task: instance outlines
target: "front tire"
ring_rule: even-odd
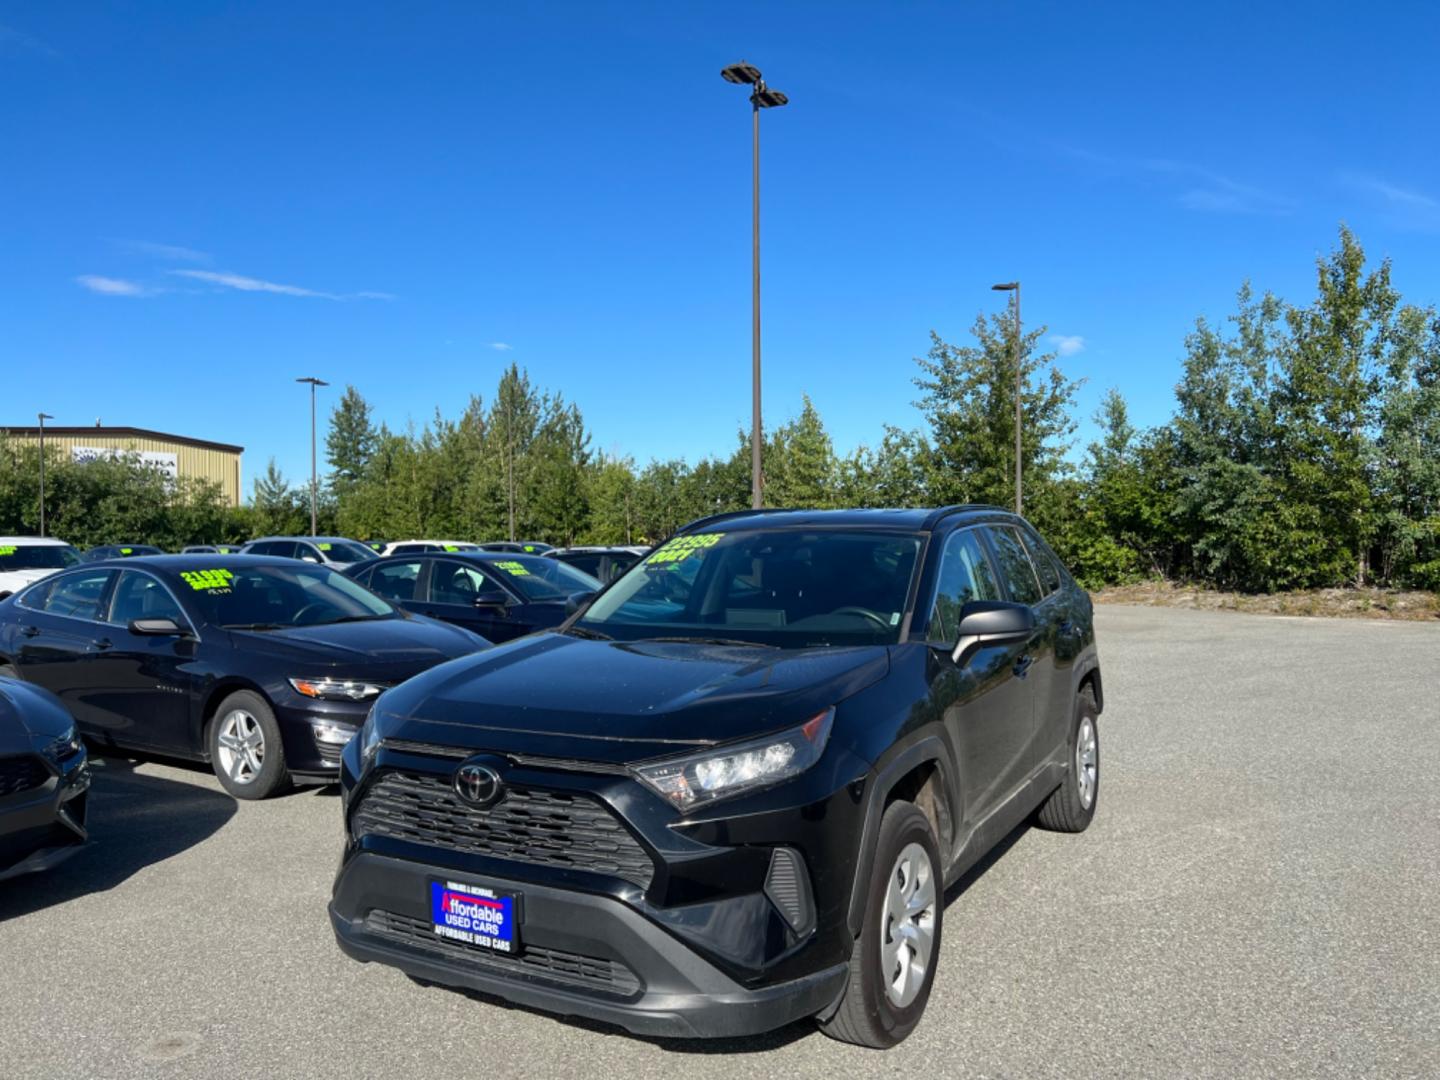
[[[1045,829],[1074,833],[1084,832],[1093,819],[1098,802],[1100,777],[1100,750],[1097,719],[1098,710],[1092,689],[1087,686],[1078,696],[1075,717],[1071,726],[1068,747],[1068,766],[1065,780],[1038,810],[1038,822]]]
[[[904,1040],[918,1024],[928,1001],[938,964],[943,919],[944,885],[938,845],[928,819],[914,804],[896,801],[887,808],[881,822],[862,931],[851,955],[849,981],[836,1014],[820,1024],[822,1032],[837,1040],[873,1048],[889,1048]]]
[[[253,800],[263,799],[290,787],[290,779],[279,729],[272,710],[263,697],[252,691],[237,691],[222,701],[209,727],[207,740],[213,769],[222,786],[236,799]]]

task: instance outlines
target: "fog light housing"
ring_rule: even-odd
[[[356,734],[358,729],[352,726],[338,723],[327,720],[313,720],[312,729],[317,743],[323,746],[344,747]]]
[[[765,894],[776,910],[797,935],[808,933],[815,924],[815,911],[812,891],[807,867],[800,853],[788,847],[774,848],[764,887]]]

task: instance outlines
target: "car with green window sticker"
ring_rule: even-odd
[[[334,536],[307,536],[291,537],[269,536],[252,540],[241,549],[242,554],[295,559],[344,571],[352,566],[379,557],[370,546],[347,538]]]
[[[126,558],[164,554],[163,550],[157,546],[135,543],[130,544],[116,544],[95,546],[85,551],[81,557],[83,561],[92,562],[118,558]]]
[[[214,544],[190,545],[181,549],[180,554],[216,554],[227,555],[238,554],[241,550],[243,545],[218,543]]]
[[[71,545],[54,538],[0,536],[0,599],[56,571],[79,563],[82,557]]]

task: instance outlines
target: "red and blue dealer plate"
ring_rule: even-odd
[[[431,880],[430,887],[433,932],[439,937],[507,954],[516,954],[519,950],[519,894],[482,886],[449,881]]]

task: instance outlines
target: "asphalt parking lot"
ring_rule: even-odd
[[[768,1076],[1440,1076],[1440,625],[1104,607],[1098,617],[1108,707],[1102,719],[1102,803],[1091,830],[1077,838],[1024,828],[951,894],[938,982],[923,1024],[907,1043],[885,1054],[837,1045],[803,1024],[758,1039],[715,1044],[647,1040],[412,984],[396,970],[350,962],[334,947],[325,911],[341,833],[334,790],[311,790],[263,804],[237,804],[202,770],[108,758],[95,783],[93,846],[51,874],[0,884],[0,1070],[6,1077],[639,1077]]]

